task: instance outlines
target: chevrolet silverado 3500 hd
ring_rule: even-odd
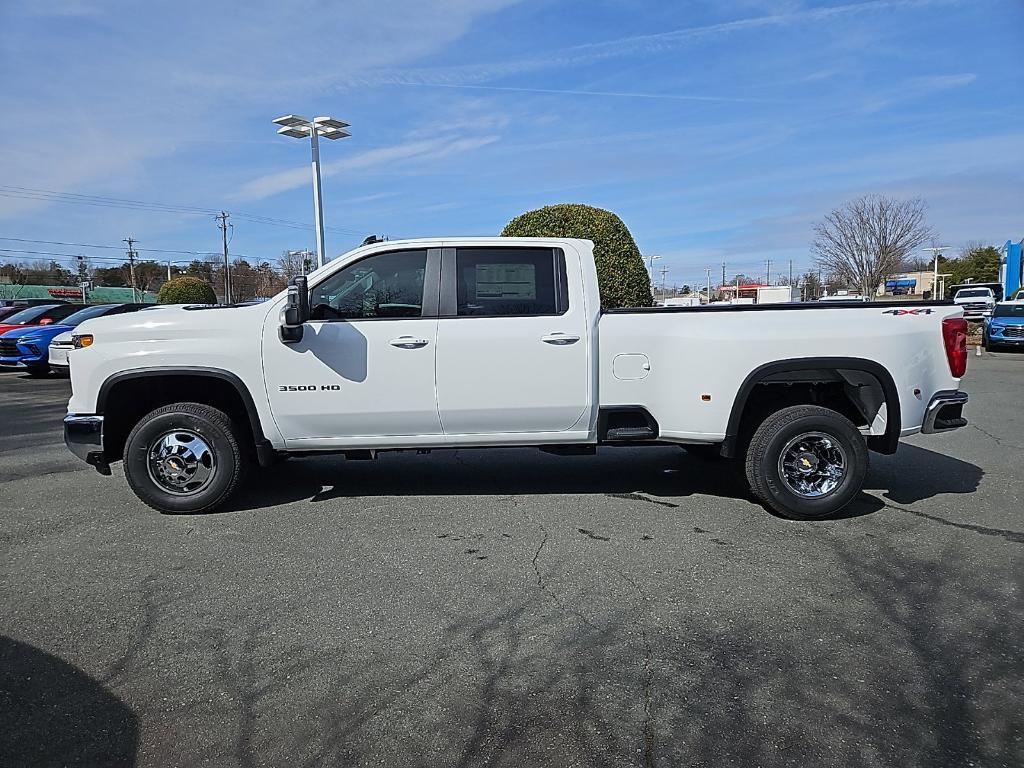
[[[571,239],[464,238],[381,242],[361,247],[325,265],[264,304],[234,307],[166,307],[131,315],[89,320],[78,327],[70,360],[73,391],[65,421],[65,442],[74,453],[107,475],[110,463],[122,459],[128,483],[143,502],[165,513],[209,511],[227,502],[251,465],[271,466],[280,456],[332,452],[365,459],[385,450],[534,445],[555,454],[589,453],[602,444],[673,444],[740,462],[755,497],[781,515],[808,520],[829,516],[851,502],[863,484],[870,450],[893,454],[902,436],[961,428],[967,395],[957,389],[966,367],[966,325],[959,308],[946,304],[802,304],[602,310],[591,242]]]

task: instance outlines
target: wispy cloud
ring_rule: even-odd
[[[909,78],[896,89],[882,91],[866,101],[862,109],[867,114],[875,113],[892,106],[915,98],[919,98],[943,91],[967,86],[976,81],[977,77],[974,73],[935,75]]]
[[[366,151],[344,159],[322,164],[321,173],[323,177],[330,177],[341,173],[390,166],[400,162],[418,161],[435,161],[452,155],[470,152],[499,140],[500,136],[493,134],[478,136],[444,137],[411,141]],[[247,201],[263,199],[279,193],[302,187],[310,183],[310,171],[307,165],[300,167],[261,176],[242,185],[234,196],[236,200]]]
[[[412,82],[404,83],[394,81],[394,85],[413,87],[465,89],[504,92],[514,92],[539,94],[584,96],[685,101],[738,103],[784,103],[785,100],[703,95],[610,91],[583,90],[577,89],[557,89],[530,87],[493,86],[489,85],[442,83]]]
[[[866,2],[780,12],[663,32],[622,37],[598,42],[574,45],[544,55],[497,62],[448,67],[395,70],[380,70],[375,73],[342,80],[338,84],[356,86],[385,85],[470,85],[519,74],[524,74],[548,69],[591,64],[610,59],[654,54],[673,49],[684,44],[742,32],[823,22],[852,16],[904,9],[921,8],[954,4],[958,0],[870,0]]]

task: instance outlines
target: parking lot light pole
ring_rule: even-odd
[[[949,249],[949,246],[938,246],[922,248],[923,251],[931,252],[934,260],[933,267],[932,299],[943,298],[938,295],[939,280],[938,261],[942,252]]]
[[[311,119],[295,115],[286,115],[272,120],[276,124],[282,126],[277,133],[294,138],[309,138],[311,146],[311,160],[313,180],[314,211],[317,247],[317,267],[323,266],[325,252],[319,150],[319,138],[323,137],[332,140],[344,138],[351,135],[345,128],[349,127],[348,123],[326,116],[316,117]]]

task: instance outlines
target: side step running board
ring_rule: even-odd
[[[654,439],[656,436],[654,430],[646,426],[640,426],[636,427],[621,427],[608,429],[606,437],[607,440],[637,440]]]

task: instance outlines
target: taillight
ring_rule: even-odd
[[[942,333],[945,350],[951,374],[955,378],[962,378],[966,372],[967,364],[967,322],[963,317],[957,318],[947,318],[942,321]]]

